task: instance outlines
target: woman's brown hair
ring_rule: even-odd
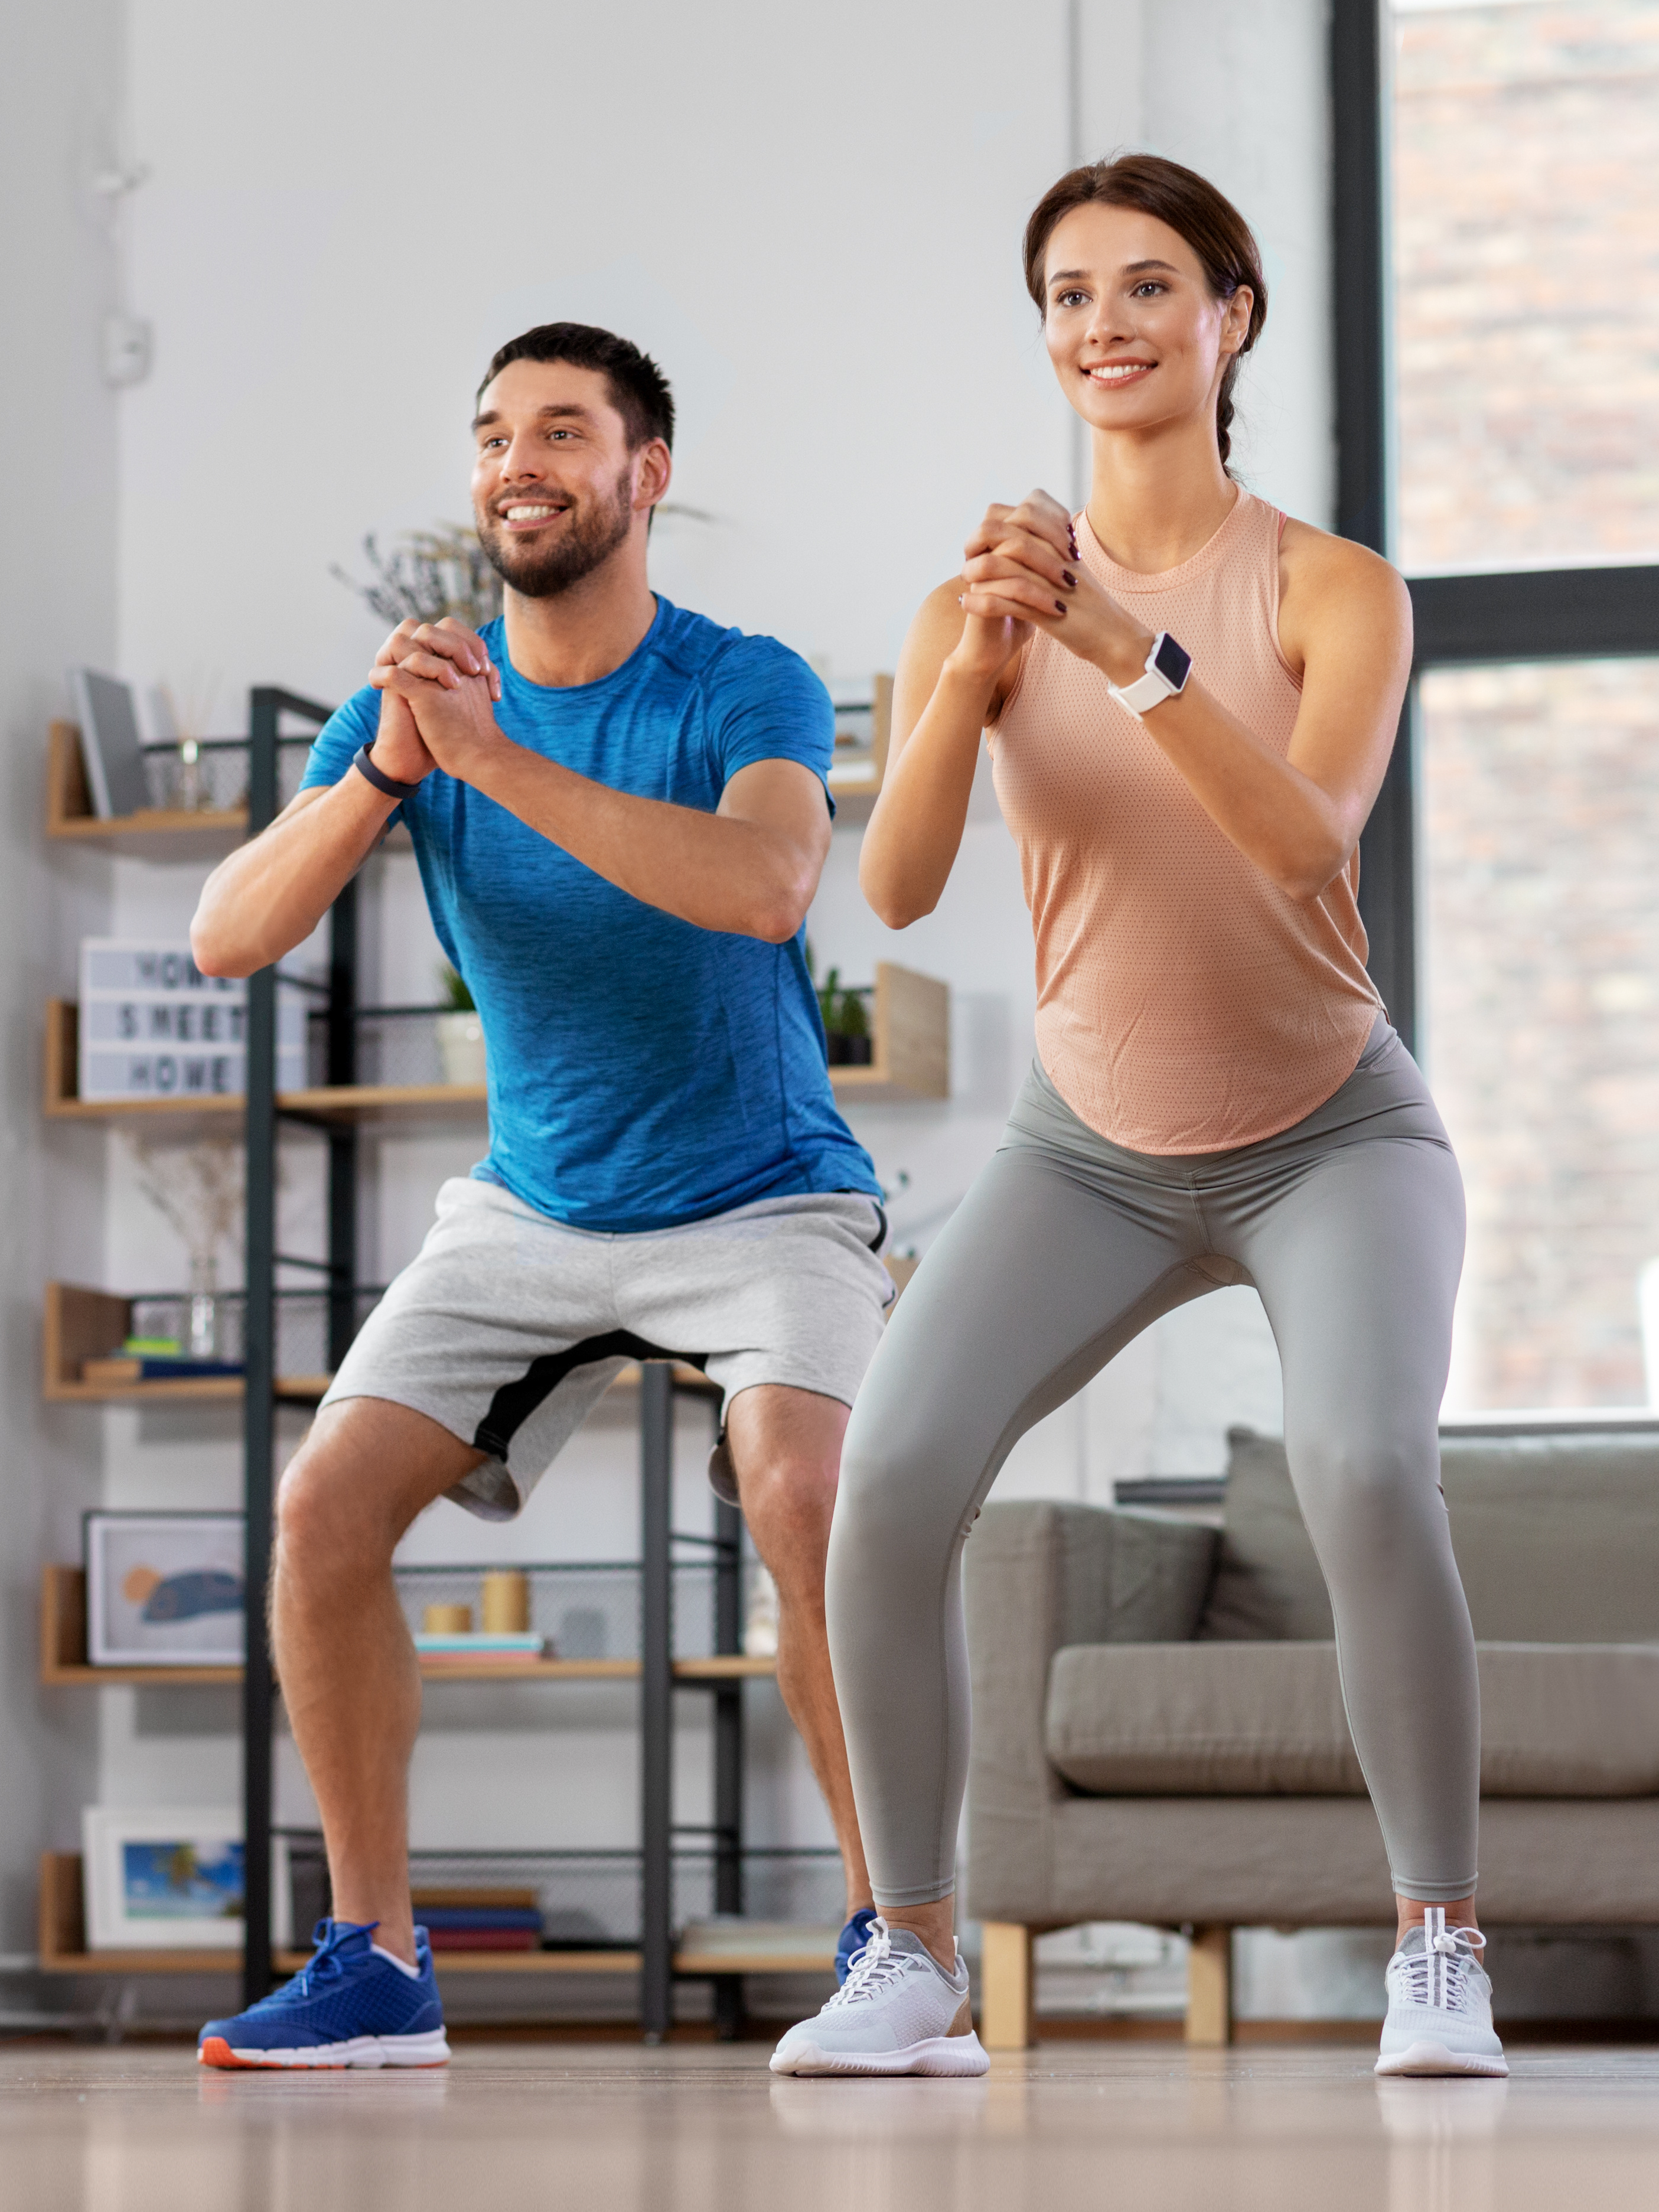
[[[1253,303],[1243,343],[1228,362],[1219,386],[1216,428],[1223,465],[1230,456],[1234,388],[1243,356],[1253,348],[1266,319],[1267,294],[1257,240],[1242,215],[1212,185],[1196,173],[1174,161],[1146,154],[1129,154],[1076,168],[1060,178],[1040,199],[1026,226],[1024,246],[1025,278],[1031,297],[1046,318],[1044,261],[1049,237],[1062,217],[1077,207],[1091,204],[1131,208],[1153,216],[1177,233],[1198,257],[1213,297],[1228,301],[1242,285],[1252,289]]]

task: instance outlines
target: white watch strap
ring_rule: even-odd
[[[1175,696],[1176,688],[1155,668],[1148,671],[1127,688],[1109,684],[1109,691],[1115,702],[1138,718],[1169,697]]]

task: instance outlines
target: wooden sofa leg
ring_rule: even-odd
[[[1222,2047],[1231,2044],[1232,2027],[1231,1980],[1231,1929],[1227,1926],[1206,1925],[1194,1928],[1189,1943],[1188,2006],[1184,2037],[1188,2045],[1199,2047]]]
[[[1025,2049],[1032,2041],[1032,1938],[1030,1929],[1021,1923],[981,1923],[981,2038],[986,2050],[1013,2051]]]

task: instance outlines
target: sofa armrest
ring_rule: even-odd
[[[1070,1793],[1045,1756],[1044,1720],[1050,1662],[1056,1650],[1075,1644],[1176,1642],[1192,1638],[1206,1599],[1218,1534],[1205,1527],[1048,1500],[987,1505],[963,1549],[963,1578],[974,1721],[969,1783],[970,1909],[981,1917],[1040,1922],[1048,1882],[1050,1809]]]

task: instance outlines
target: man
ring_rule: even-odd
[[[473,494],[478,537],[505,583],[505,615],[477,635],[457,624],[399,626],[359,692],[320,732],[294,804],[207,881],[191,934],[204,973],[246,975],[301,943],[398,815],[409,824],[437,934],[479,1006],[489,1052],[490,1149],[471,1176],[444,1184],[428,1238],[357,1337],[280,1488],[270,1624],[283,1697],[324,1822],[336,1914],[310,1969],[258,2007],[204,2029],[199,2056],[210,2065],[439,2063],[448,2055],[428,1948],[413,1927],[406,1863],[406,1771],[419,1719],[421,1680],[391,1575],[393,1547],[421,1510],[446,1494],[487,1519],[510,1516],[628,1358],[679,1352],[699,1358],[724,1392],[725,1430],[710,1474],[734,1489],[781,1595],[778,1680],[835,1819],[848,1882],[844,1954],[862,1942],[870,1902],[823,1631],[823,1566],[843,1429],[891,1290],[877,1251],[885,1231],[872,1164],[835,1111],[804,951],[804,919],[828,850],[833,715],[823,688],[793,653],[655,599],[647,581],[647,532],[670,481],[673,402],[657,365],[617,336],[559,323],[532,330],[496,353],[478,396]]]

